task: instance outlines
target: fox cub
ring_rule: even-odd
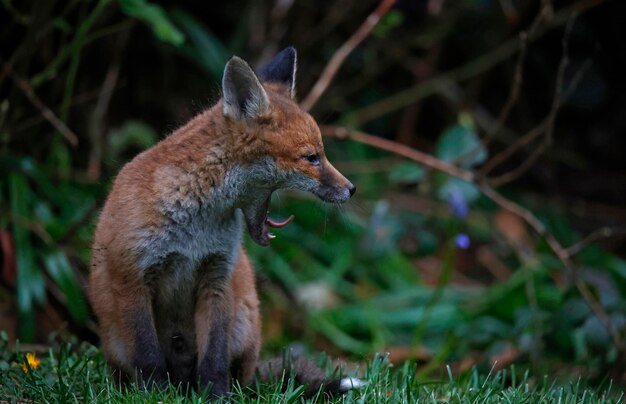
[[[273,237],[270,228],[286,226],[293,218],[274,220],[267,215],[272,192],[286,188],[310,192],[327,202],[344,203],[355,193],[355,186],[334,168],[326,158],[319,129],[314,119],[294,102],[296,50],[288,47],[256,73],[244,60],[233,56],[225,67],[222,84],[223,97],[216,105],[200,114],[156,145],[140,154],[123,167],[115,180],[97,224],[89,282],[90,300],[98,318],[104,355],[117,377],[150,384],[186,383],[199,388],[211,387],[212,395],[228,394],[231,377],[244,384],[252,380],[256,369],[261,341],[259,303],[252,266],[242,244],[244,222],[251,239],[265,247]],[[359,382],[350,378],[330,382],[341,392]],[[312,383],[319,385],[321,376],[317,374]]]

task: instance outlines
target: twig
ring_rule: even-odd
[[[8,75],[22,92],[29,100],[40,112],[43,117],[69,142],[71,146],[76,147],[78,144],[78,138],[76,134],[48,108],[34,92],[29,83],[17,75],[9,64],[3,62],[3,73]]]
[[[575,15],[568,21],[563,40],[563,54],[557,70],[555,89],[550,109],[547,118],[536,127],[520,138],[503,151],[493,156],[480,170],[480,176],[484,178],[496,167],[507,160],[514,154],[524,146],[528,145],[540,135],[545,133],[544,144],[534,150],[529,160],[535,161],[544,150],[551,144],[555,121],[561,106],[564,101],[563,96],[563,83],[566,69],[569,64],[568,51],[568,41],[575,19]],[[525,167],[529,167],[529,164],[521,164]],[[515,169],[516,172],[524,171]]]
[[[537,217],[528,210],[517,204],[505,198],[494,190],[491,186],[483,182],[482,184],[477,184],[482,193],[501,207],[523,219],[538,235],[544,239],[550,248],[564,266],[582,297],[593,312],[603,324],[611,336],[616,347],[624,354],[626,354],[626,348],[618,331],[611,320],[609,316],[590,290],[586,283],[582,281],[574,264],[570,256],[567,251],[545,227]]]
[[[520,49],[515,67],[511,89],[504,105],[501,110],[499,115],[494,124],[490,126],[484,138],[473,148],[457,157],[453,162],[455,164],[462,161],[466,161],[491,143],[495,137],[501,130],[508,118],[519,97],[520,92],[523,79],[523,66],[528,46],[528,41],[529,33],[523,32],[519,34],[520,42]],[[532,32],[539,25],[535,22],[529,32]],[[535,21],[540,21],[542,14],[540,12]]]
[[[561,107],[577,87],[584,74],[591,65],[591,60],[587,60],[577,72],[572,79],[567,89],[558,94],[560,100],[556,100],[557,94],[554,99],[559,103],[553,104],[553,108],[545,121],[540,125],[539,130],[545,127],[545,131],[546,135],[543,142],[538,146],[526,160],[514,169],[504,174],[489,179],[490,184],[495,187],[503,185],[516,179],[529,169],[532,165],[551,143],[554,129],[554,122]],[[481,171],[481,175],[485,171]]]
[[[436,158],[433,156],[396,142],[358,131],[353,131],[342,127],[328,126],[323,126],[320,127],[322,133],[339,139],[349,139],[400,155],[431,168],[441,171],[468,182],[474,182],[474,174],[470,171],[465,170]]]
[[[121,33],[117,40],[116,47],[113,55],[110,59],[110,66],[107,72],[98,97],[98,100],[91,116],[88,133],[91,141],[91,148],[89,156],[88,168],[86,173],[88,178],[95,180],[99,178],[101,170],[101,160],[105,138],[104,130],[105,124],[105,118],[109,108],[114,89],[118,81],[121,63],[121,55],[126,45],[129,34],[129,29]]]
[[[279,43],[286,29],[285,23],[289,11],[294,4],[294,0],[276,0],[273,7],[272,7],[267,20],[263,20],[263,26],[258,29],[264,33],[257,39],[255,38],[254,43],[259,48],[261,56],[257,60],[263,62],[262,64],[270,60],[279,48]]]
[[[518,39],[514,38],[509,40],[497,48],[459,67],[440,74],[425,82],[409,88],[377,102],[348,114],[345,120],[358,125],[399,109],[439,92],[442,85],[450,81],[463,81],[487,71],[499,63],[507,59],[517,52],[520,47]],[[529,44],[536,40],[548,31],[566,24],[573,12],[581,13],[604,3],[606,0],[579,0],[572,5],[565,7],[556,12],[547,24],[538,28],[533,34],[528,37]]]
[[[58,238],[55,242],[58,245],[62,245],[70,241],[76,234],[80,229],[87,225],[88,222],[92,220],[94,216],[102,206],[100,206],[96,203],[92,203],[77,220],[72,223],[67,229],[63,235]]]
[[[73,94],[74,90],[82,51],[83,51],[88,32],[91,27],[105,8],[107,7],[111,0],[99,0],[94,8],[86,17],[82,18],[82,10],[80,21],[81,21],[76,30],[76,33],[70,44],[71,49],[69,59],[69,63],[63,95],[63,99],[60,112],[61,119],[66,120],[68,119]]]
[[[550,117],[554,111],[550,111],[549,115],[539,124],[521,137],[506,149],[496,154],[482,166],[478,173],[481,178],[483,178],[496,167],[507,160],[518,150],[528,145],[546,131],[546,129],[550,121]]]
[[[310,110],[316,103],[325,91],[345,60],[349,55],[369,34],[378,23],[382,17],[386,14],[395,3],[395,0],[382,0],[378,6],[367,18],[353,35],[336,51],[323,71],[320,77],[300,105],[306,111]]]
[[[72,108],[78,106],[88,103],[99,97],[101,93],[101,87],[95,89],[86,91],[73,97],[71,104]],[[41,123],[41,122],[46,119],[39,115],[28,117],[21,121],[16,123],[13,127],[12,133],[18,133],[28,129],[37,124]],[[115,92],[126,86],[126,82],[121,81],[115,88],[111,89],[111,92]],[[52,109],[60,108],[59,104],[55,107],[50,108]]]
[[[81,47],[87,43],[86,35],[92,25],[103,10],[110,2],[110,0],[100,0],[96,5],[92,12],[82,19],[80,25],[76,28],[76,33],[69,44],[63,47],[52,62],[41,72],[32,77],[30,81],[31,84],[35,89],[46,81],[54,78],[61,65],[69,58],[79,52]]]
[[[498,187],[513,181],[520,177],[522,175],[534,165],[538,159],[545,151],[547,149],[548,143],[545,141],[541,143],[534,149],[531,155],[515,168],[501,175],[494,177],[489,178],[489,182],[493,187]]]
[[[21,13],[10,1],[3,1],[3,5],[5,9],[12,18],[14,22],[24,26],[28,26],[32,23],[32,19],[29,15]]]
[[[495,123],[489,130],[482,142],[485,147],[492,141],[493,137],[497,134],[508,119],[509,116],[519,97],[520,92],[523,80],[523,67],[528,46],[528,33],[524,32],[519,34],[520,40],[520,48],[513,76],[513,81],[509,95],[506,100]]]
[[[492,141],[493,137],[497,134],[508,119],[512,109],[517,102],[523,80],[523,67],[528,47],[529,38],[534,36],[537,30],[544,21],[549,21],[552,17],[553,12],[551,4],[544,1],[542,7],[532,23],[529,29],[524,31],[519,34],[519,43],[520,48],[513,77],[513,81],[509,95],[494,125],[489,130],[483,142],[485,148]]]
[[[535,129],[541,132],[544,127],[546,127],[546,136],[543,141],[532,153],[527,159],[514,169],[498,176],[489,178],[489,182],[492,186],[497,187],[515,180],[528,170],[545,151],[550,144],[552,135],[554,128],[554,121],[560,107],[569,97],[578,85],[584,74],[591,65],[591,61],[587,60],[583,65],[576,73],[571,82],[568,88],[562,95],[562,100],[555,107],[546,120]]]
[[[360,174],[367,173],[388,172],[397,164],[402,161],[399,157],[394,156],[390,157],[353,161],[347,161],[337,162],[335,165],[341,172],[347,175],[350,174]]]
[[[626,235],[626,229],[622,228],[603,227],[592,232],[580,241],[572,245],[566,249],[568,255],[573,256],[577,254],[590,244],[599,240],[609,238],[620,235]]]
[[[500,4],[502,11],[506,18],[509,23],[516,21],[519,19],[519,14],[514,6],[512,2],[512,0],[500,0]]]
[[[442,161],[431,155],[426,154],[395,142],[362,132],[352,131],[342,127],[322,126],[321,129],[323,134],[342,139],[349,139],[403,156],[430,168],[438,170],[476,185],[481,192],[499,206],[524,220],[539,236],[543,238],[569,274],[578,290],[585,301],[609,332],[616,346],[622,353],[626,354],[626,348],[617,329],[604,309],[597,301],[587,285],[581,280],[568,252],[546,228],[540,220],[529,210],[504,197],[484,181],[479,181],[473,172],[466,170]]]

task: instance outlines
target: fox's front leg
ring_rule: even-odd
[[[126,364],[126,368],[130,367],[130,373],[139,385],[151,386],[156,385],[162,387],[166,386],[168,382],[166,360],[163,352],[159,344],[152,311],[150,289],[139,280],[137,285],[132,288],[125,287],[123,293],[116,293],[116,301],[118,309],[118,322],[121,327],[121,336],[127,349],[128,358],[131,362]]]
[[[119,260],[120,256],[108,256],[104,254],[105,248],[94,248],[93,261],[88,290],[91,303],[99,321],[100,335],[104,355],[112,371],[114,379],[122,383],[132,380],[142,383],[164,385],[167,381],[167,373],[165,357],[159,346],[153,318],[152,301],[150,289],[146,284],[142,275],[132,264]]]
[[[114,290],[116,311],[111,313],[113,324],[101,323],[104,349],[110,363],[139,384],[149,386],[156,385],[162,387],[166,386],[168,382],[166,361],[157,337],[152,310],[150,292],[144,284],[131,288],[121,288]]]
[[[233,296],[230,280],[231,275],[228,264],[222,259],[208,258],[199,270],[204,273],[199,283],[195,314],[196,342],[198,353],[197,374],[200,390],[211,385],[211,395],[222,396],[229,392],[231,359],[229,347],[229,342],[232,324]]]
[[[159,345],[152,315],[149,309],[136,314],[135,354],[134,352],[133,364],[137,372],[136,379],[140,385],[144,384],[150,386],[154,384],[163,387],[167,385],[168,381],[166,362],[164,355]]]

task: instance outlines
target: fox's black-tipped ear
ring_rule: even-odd
[[[270,108],[270,103],[267,95],[258,78],[250,66],[244,60],[234,55],[228,62],[225,67],[222,83],[223,99],[223,114],[234,119],[251,118],[256,118],[269,112]]]
[[[287,47],[279,53],[265,66],[258,70],[258,77],[264,81],[279,83],[287,86],[289,93],[292,98],[295,96],[295,79],[297,67],[297,53],[294,47]]]

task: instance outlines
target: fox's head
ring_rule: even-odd
[[[268,217],[268,206],[272,191],[282,188],[295,189],[312,193],[325,202],[344,203],[354,194],[356,187],[331,165],[326,157],[319,127],[313,118],[294,101],[297,58],[295,49],[291,47],[283,50],[268,64],[255,73],[245,61],[237,57],[231,58],[225,67],[222,85],[223,96],[222,109],[226,126],[232,137],[241,163],[246,169],[248,195],[242,198],[241,205],[251,237],[260,245],[267,245],[273,236],[269,231],[268,227],[282,227],[288,224],[294,217],[281,221],[274,221]]]

